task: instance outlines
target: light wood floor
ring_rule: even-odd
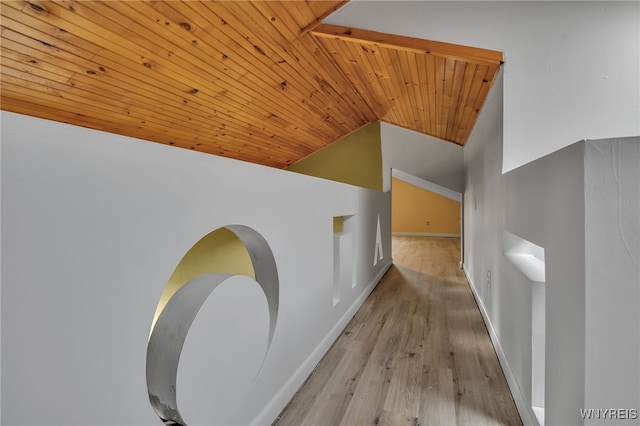
[[[301,389],[274,424],[278,426],[323,425],[504,425],[521,425],[520,420],[488,334],[465,278],[458,265],[460,257],[460,240],[456,238],[393,237],[394,264]]]

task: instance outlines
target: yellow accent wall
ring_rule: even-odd
[[[460,234],[460,203],[435,193],[429,191],[396,178],[392,178],[392,232],[443,234]]]
[[[382,173],[382,157],[380,127],[380,122],[374,122],[368,125],[294,164],[286,169],[290,171],[345,183],[380,191],[382,191],[383,180]]]
[[[339,233],[343,232],[344,228],[343,220],[343,216],[335,216],[337,217],[333,217],[333,232],[335,233]]]
[[[210,233],[198,241],[185,255],[175,269],[164,289],[157,307],[153,322],[154,326],[158,317],[170,299],[177,290],[193,279],[208,273],[224,273],[232,275],[245,275],[255,279],[254,268],[248,252],[244,244],[233,232],[226,228],[220,228]]]

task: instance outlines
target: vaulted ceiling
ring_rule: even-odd
[[[500,52],[322,24],[321,20],[345,3],[341,1],[130,1],[1,1],[1,103],[2,109],[275,167],[286,167],[377,119],[461,145],[466,141],[503,59]]]

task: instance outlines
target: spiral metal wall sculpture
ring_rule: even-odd
[[[186,425],[177,405],[176,385],[178,366],[181,352],[190,327],[203,304],[215,289],[234,275],[219,273],[208,273],[193,279],[182,286],[170,299],[160,314],[153,328],[148,342],[146,362],[146,374],[147,386],[150,402],[154,410],[163,422],[168,425]],[[254,269],[255,281],[261,288],[267,300],[269,316],[269,331],[267,345],[258,377],[264,366],[272,341],[277,321],[279,302],[279,287],[278,274],[274,256],[266,240],[255,230],[243,225],[231,225],[224,227],[236,235],[246,247]]]

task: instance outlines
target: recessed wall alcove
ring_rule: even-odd
[[[343,289],[356,286],[357,282],[353,265],[354,251],[354,241],[355,215],[346,215],[344,216],[335,216],[333,219],[333,305],[336,306],[340,301]]]
[[[546,325],[545,288],[546,275],[545,252],[544,248],[505,230],[503,236],[503,242],[504,256],[531,281],[531,349],[531,406],[539,425],[544,425],[545,399],[545,349],[546,345],[545,330]]]
[[[498,204],[482,214],[496,214],[496,220],[480,223],[478,231],[482,233],[493,226],[501,227],[501,252],[504,256],[500,277],[503,285],[490,296],[499,302],[498,315],[492,321],[501,331],[502,346],[506,349],[512,375],[512,391],[526,424],[583,424],[580,410],[586,407],[633,406],[640,398],[638,379],[640,371],[639,358],[640,315],[637,308],[640,292],[638,285],[638,243],[640,163],[640,137],[579,141],[502,175],[499,182],[504,191]],[[475,263],[495,256],[481,252],[488,243],[472,246]],[[475,180],[477,172],[471,172],[467,181]],[[620,341],[625,341],[624,350],[620,350]],[[487,165],[479,161],[479,171]]]

